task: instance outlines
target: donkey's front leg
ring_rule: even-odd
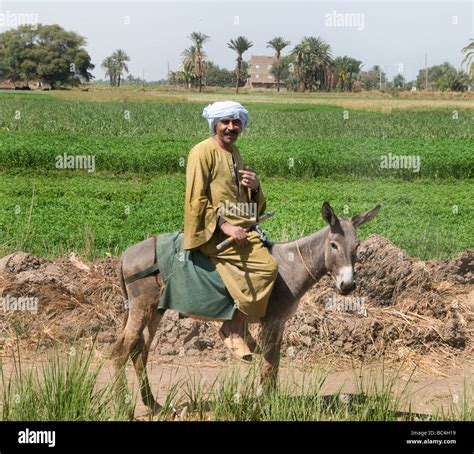
[[[261,369],[261,383],[264,391],[276,389],[278,382],[278,373],[280,358],[280,351],[283,331],[285,324],[279,321],[269,321],[271,320],[262,322],[262,329],[261,333],[262,339],[262,345],[263,361]]]

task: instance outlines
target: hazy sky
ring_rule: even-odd
[[[235,53],[226,47],[229,40],[243,34],[255,44],[244,56],[257,55],[272,55],[271,49],[266,49],[266,42],[276,36],[282,36],[294,45],[304,36],[321,36],[330,44],[334,56],[347,55],[361,60],[366,70],[375,64],[383,65],[386,72],[393,77],[401,67],[407,80],[412,80],[423,64],[427,53],[429,66],[447,61],[459,68],[463,57],[460,51],[474,35],[474,10],[472,1],[355,1],[253,1],[247,0],[193,1],[151,0],[138,2],[109,0],[100,2],[89,0],[10,1],[0,0],[0,33],[8,29],[15,14],[24,13],[34,14],[38,22],[44,24],[56,23],[68,30],[76,31],[87,39],[87,48],[96,67],[92,73],[98,78],[104,78],[104,73],[100,66],[103,59],[119,48],[125,49],[131,58],[129,66],[131,74],[141,77],[144,70],[146,80],[156,80],[166,77],[168,63],[171,69],[177,69],[182,51],[191,44],[187,36],[195,30],[210,35],[211,40],[204,45],[209,59],[223,67],[234,68]],[[283,52],[291,50],[292,45]]]

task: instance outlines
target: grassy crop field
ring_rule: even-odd
[[[472,112],[464,109],[452,110],[441,109],[424,111],[395,110],[388,114],[359,110],[347,110],[337,106],[302,104],[256,104],[248,103],[252,123],[238,142],[246,159],[261,174],[267,176],[350,176],[379,177],[394,176],[406,179],[415,179],[421,177],[442,177],[468,178],[473,176],[474,158],[472,151]],[[135,102],[116,102],[102,103],[60,100],[49,95],[1,95],[0,133],[2,168],[6,170],[24,168],[31,170],[50,170],[55,168],[56,156],[64,154],[95,155],[97,171],[113,172],[166,173],[180,171],[191,147],[208,136],[207,123],[200,116],[205,103]],[[418,155],[422,164],[418,172],[407,169],[385,169],[380,167],[381,155]]]
[[[3,254],[22,249],[38,255],[54,257],[75,251],[89,258],[99,258],[108,253],[117,255],[129,245],[155,233],[182,230],[186,156],[193,145],[208,137],[207,123],[201,117],[202,108],[214,97],[231,94],[197,94],[189,101],[180,93],[165,93],[166,97],[151,98],[146,103],[123,90],[121,99],[114,94],[107,103],[102,89],[97,97],[79,92],[0,94],[0,245]],[[339,214],[352,215],[382,203],[382,214],[360,232],[363,239],[373,232],[384,236],[412,255],[423,259],[448,258],[473,245],[474,217],[474,147],[471,110],[464,100],[458,100],[459,105],[417,109],[395,107],[389,113],[371,110],[356,110],[332,103],[337,98],[319,97],[322,103],[302,102],[275,103],[276,94],[269,94],[267,103],[256,102],[263,94],[249,96],[250,127],[238,142],[245,162],[252,165],[261,179],[269,208],[279,213],[265,225],[265,230],[274,241],[293,239],[323,227],[319,206],[327,199]],[[94,156],[94,171],[56,168],[57,157],[66,155]],[[391,156],[417,156],[420,168],[387,168],[380,164],[384,157]],[[352,95],[346,98],[349,103],[357,99]],[[281,100],[290,101],[284,93]],[[238,99],[245,103],[245,94]]]
[[[52,173],[41,175],[9,174],[5,172],[2,176],[0,212],[3,254],[15,250],[27,250],[36,255],[54,257],[65,255],[73,250],[91,259],[103,257],[106,253],[117,255],[129,245],[153,234],[181,230],[183,222],[185,179],[183,174],[154,176],[122,175],[112,177],[105,175],[98,176]],[[313,179],[281,178],[265,178],[264,189],[270,207],[278,214],[263,226],[270,238],[276,241],[290,240],[324,227],[320,212],[322,201],[329,200],[338,213],[352,215],[372,207],[379,201],[384,208],[384,216],[380,216],[361,230],[360,235],[365,238],[372,233],[381,234],[419,258],[450,257],[472,245],[472,232],[474,228],[474,209],[471,201],[466,200],[466,195],[472,194],[472,182],[460,180],[422,180],[409,182],[392,179],[380,180],[343,178],[339,179],[317,178]],[[453,212],[454,203],[458,205],[458,211]]]

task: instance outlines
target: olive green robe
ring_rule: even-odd
[[[255,232],[248,233],[248,244],[240,246],[235,243],[223,251],[218,251],[215,246],[228,237],[217,226],[219,216],[229,223],[246,228],[255,223],[266,207],[265,197],[261,189],[255,194],[239,184],[239,178],[234,169],[234,160],[237,170],[243,169],[243,163],[238,149],[234,145],[232,154],[220,147],[212,137],[195,146],[189,153],[187,162],[184,225],[184,250],[198,249],[211,259],[238,309],[247,315],[250,321],[259,321],[265,314],[268,300],[278,272],[276,261],[260,241],[259,235]]]

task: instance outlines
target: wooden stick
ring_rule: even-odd
[[[225,240],[217,245],[216,247],[218,251],[221,251],[232,245],[235,240],[235,238],[234,237],[230,237]],[[253,227],[263,222],[271,217],[275,214],[275,211],[271,211],[266,214],[261,216],[257,223],[254,224],[250,227],[244,230],[248,231],[247,232]]]

